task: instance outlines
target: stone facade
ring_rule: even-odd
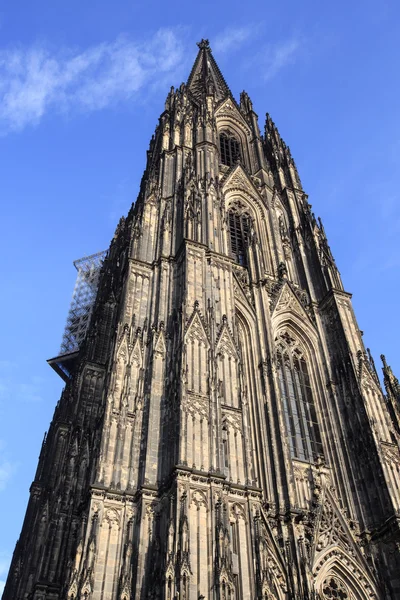
[[[400,386],[385,362],[386,397],[382,392],[373,362],[365,347],[353,312],[350,293],[345,292],[321,222],[315,219],[290,152],[267,114],[264,136],[260,134],[257,117],[246,92],[237,104],[217,67],[207,41],[202,40],[188,83],[170,92],[148,151],[148,160],[137,201],[118,226],[103,267],[90,326],[71,377],[58,404],[40,458],[20,539],[17,543],[3,599],[62,600],[176,600],[325,599],[378,600],[400,598],[400,480],[399,476]]]

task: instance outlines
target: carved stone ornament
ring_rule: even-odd
[[[322,596],[323,600],[350,600],[351,597],[345,585],[337,577],[331,576],[324,581],[322,588]]]

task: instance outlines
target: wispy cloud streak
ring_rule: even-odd
[[[241,46],[251,38],[255,33],[258,27],[249,25],[244,27],[226,29],[217,36],[212,44],[213,51],[220,54],[229,52]]]
[[[0,492],[5,489],[10,478],[14,470],[14,465],[9,461],[4,452],[4,448],[5,446],[4,442],[0,439]],[[2,560],[0,555],[0,576],[1,572]]]
[[[265,80],[270,80],[279,73],[282,69],[295,62],[302,47],[302,40],[298,37],[294,37],[292,38],[273,45],[272,44],[267,46],[263,55],[263,61],[264,65],[263,76]]]
[[[162,29],[146,44],[133,41],[124,35],[110,43],[103,43],[80,52],[66,50],[55,54],[42,47],[26,49],[20,48],[0,51],[0,132],[5,133],[21,130],[27,126],[38,124],[45,114],[50,111],[64,112],[74,110],[95,111],[131,98],[148,83],[172,74],[182,61],[184,54],[182,45],[173,30]]]
[[[9,480],[12,474],[14,468],[12,464],[8,461],[0,458],[0,491],[3,491],[6,487]]]
[[[151,38],[142,43],[121,35],[115,41],[102,43],[80,51],[68,49],[55,52],[42,45],[28,48],[21,47],[0,51],[0,134],[5,134],[39,124],[46,114],[56,113],[93,112],[147,95],[159,84],[166,88],[176,78],[186,61],[185,47],[179,31],[171,29],[161,29]],[[268,81],[285,67],[295,62],[302,47],[302,41],[298,36],[287,40],[266,46],[262,54],[257,57],[258,64],[264,64],[263,77]],[[260,32],[260,24],[249,24],[241,27],[226,29],[216,36],[212,46],[216,54],[230,53],[254,39]]]

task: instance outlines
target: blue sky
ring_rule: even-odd
[[[398,302],[400,261],[399,247],[400,217],[398,182],[400,157],[399,4],[385,0],[324,3],[313,1],[224,1],[183,2],[86,0],[14,2],[0,4],[0,237],[2,269],[0,371],[0,581],[4,581],[14,545],[19,534],[40,447],[63,384],[45,361],[58,352],[75,277],[73,260],[106,248],[118,221],[136,197],[149,142],[169,88],[186,79],[197,53],[196,40],[208,37],[216,59],[236,98],[244,88],[252,99],[263,129],[266,110],[270,113],[296,160],[302,182],[317,215],[321,216],[347,291],[353,292],[357,319],[380,370],[379,355],[383,351],[395,372],[400,375]]]

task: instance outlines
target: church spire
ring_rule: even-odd
[[[209,42],[206,38],[197,43],[199,50],[187,82],[187,86],[194,96],[199,99],[205,94],[206,95],[215,93],[216,100],[220,100],[229,95],[233,99],[232,94],[213,56]]]

